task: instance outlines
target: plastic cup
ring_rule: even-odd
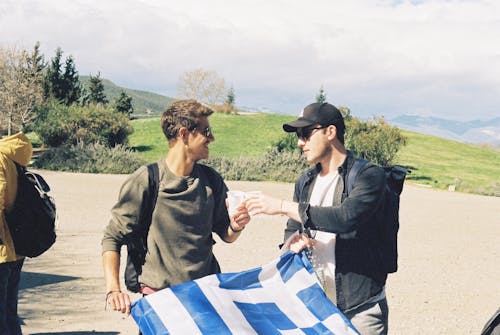
[[[244,197],[246,199],[247,199],[257,196],[261,195],[263,193],[260,191],[248,191],[250,192],[245,192]],[[254,214],[251,212],[249,212],[249,216],[250,214],[251,218]]]
[[[228,200],[228,207],[229,205],[228,211],[230,216],[234,214],[235,213],[237,208],[241,203],[244,199],[245,193],[241,191],[233,190],[235,191],[229,191],[227,192]]]
[[[244,196],[246,198],[244,199],[250,198],[254,196],[258,196],[262,194],[262,192],[260,191],[250,191],[249,192],[245,192]]]

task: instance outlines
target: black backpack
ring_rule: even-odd
[[[125,284],[128,290],[135,293],[139,292],[141,287],[137,277],[142,273],[142,267],[145,261],[147,250],[147,237],[152,218],[152,214],[154,210],[156,203],[159,190],[159,169],[157,163],[147,164],[148,174],[148,190],[147,197],[142,201],[141,210],[141,217],[143,220],[139,225],[140,229],[129,236],[126,241],[127,247],[127,261],[124,273]]]
[[[380,234],[383,246],[382,255],[384,262],[386,273],[393,273],[397,271],[398,267],[398,259],[397,236],[399,228],[399,214],[400,194],[402,193],[405,177],[411,171],[403,167],[395,165],[381,167],[384,169],[386,177],[386,187],[383,200],[377,214],[377,219],[382,222]],[[347,195],[351,192],[354,187],[356,178],[359,172],[369,161],[360,158],[357,158],[347,176]]]
[[[15,201],[12,210],[4,215],[5,216],[14,245],[16,254],[29,257],[37,257],[46,251],[55,243],[56,237],[55,227],[56,213],[56,207],[53,198],[48,195],[50,188],[43,178],[38,174],[29,171],[16,163],[18,178],[18,187]]]

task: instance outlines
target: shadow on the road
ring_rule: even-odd
[[[22,271],[21,275],[20,286],[20,290],[33,288],[39,286],[47,285],[51,284],[64,282],[79,279],[78,277],[66,276],[50,274],[29,272]]]
[[[97,331],[99,332],[93,331],[78,331],[74,332],[71,331],[67,332],[58,332],[38,333],[32,333],[29,335],[118,335],[121,333],[112,331],[108,332],[104,331],[105,332]]]

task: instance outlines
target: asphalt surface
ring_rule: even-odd
[[[406,185],[401,200],[399,244],[400,270],[390,276],[386,287],[390,310],[390,334],[420,335],[425,334],[479,334],[485,323],[500,305],[500,209],[500,198],[433,190],[415,185]],[[103,230],[109,219],[109,211],[117,198],[119,189],[126,175],[98,175],[40,171],[50,185],[58,206],[58,239],[53,248],[40,257],[26,260],[22,275],[19,306],[19,315],[23,320],[23,334],[91,335],[138,334],[133,319],[105,309],[100,242]],[[266,263],[278,256],[277,244],[281,243],[285,219],[279,216],[259,215],[253,219],[238,241],[228,244],[219,241],[215,246],[215,252],[224,272],[246,270]],[[293,191],[293,184],[242,182],[227,182],[230,190],[259,191],[289,200]]]

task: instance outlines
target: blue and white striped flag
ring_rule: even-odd
[[[219,335],[232,334],[238,335],[251,334],[343,334],[354,335],[358,333],[349,321],[325,295],[304,252],[297,254],[289,252],[269,264],[255,269],[236,273],[229,273],[213,275],[165,289],[140,299],[132,305],[132,316],[144,335],[209,334]]]

